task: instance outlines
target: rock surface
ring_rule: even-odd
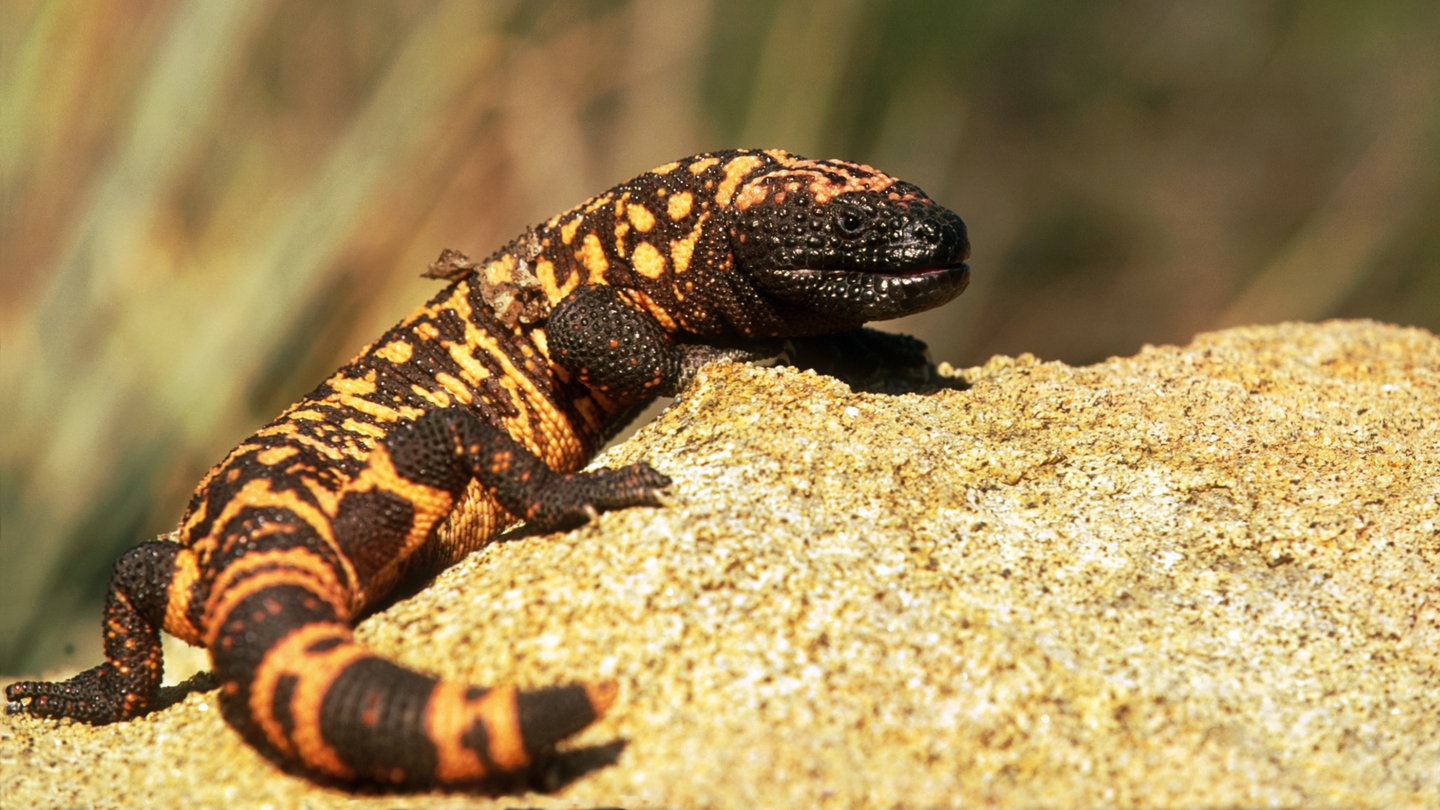
[[[214,691],[192,691],[176,704],[137,721],[98,728],[6,716],[0,723],[3,806],[412,806],[951,807],[1440,806],[1440,340],[1430,333],[1362,321],[1236,329],[1084,368],[1005,357],[960,373],[969,389],[893,396],[855,393],[833,378],[790,370],[715,365],[661,418],[605,458],[612,464],[643,458],[674,477],[673,507],[612,513],[577,531],[494,544],[362,625],[361,635],[382,652],[420,668],[481,683],[617,677],[623,691],[610,715],[575,741],[572,764],[614,759],[551,792],[489,797],[438,793],[356,796],[279,773],[219,720]]]

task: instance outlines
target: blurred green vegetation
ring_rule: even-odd
[[[435,287],[417,275],[444,246],[482,256],[524,228],[646,168],[704,149],[757,145],[865,161],[917,183],[968,220],[974,245],[972,289],[955,304],[893,326],[927,339],[936,358],[968,366],[1000,352],[1085,363],[1236,323],[1361,316],[1437,329],[1440,307],[1440,4],[1415,2],[1013,2],[757,0],[682,2],[265,2],[10,0],[0,5],[0,282],[0,672],[98,662],[99,606],[111,562],[122,548],[174,527],[196,479],[240,438],[306,390]]]

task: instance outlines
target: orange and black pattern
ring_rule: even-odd
[[[419,674],[369,653],[352,638],[352,621],[410,575],[435,573],[521,519],[544,529],[578,525],[601,511],[657,503],[669,479],[644,464],[577,473],[603,442],[654,396],[677,392],[704,361],[770,353],[776,339],[837,333],[942,304],[965,289],[969,248],[963,222],[913,186],[856,163],[807,159],[779,151],[732,151],[701,155],[656,168],[530,230],[481,263],[447,250],[429,272],[449,285],[278,418],[241,443],[201,481],[179,527],[176,542],[147,542],[121,556],[112,578],[104,618],[105,662],[65,682],[18,682],[6,688],[10,711],[106,723],[142,715],[154,699],[162,677],[160,630],[209,649],[228,716],[251,742],[301,770],[328,778],[417,784],[469,782],[524,768],[545,750],[596,720],[616,697],[616,683],[604,681],[530,690],[472,687]]]

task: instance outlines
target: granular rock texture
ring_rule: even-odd
[[[201,691],[138,721],[97,728],[9,716],[0,721],[0,806],[395,806],[963,807],[1440,806],[1440,340],[1430,333],[1362,321],[1233,329],[1080,369],[1021,356],[956,373],[966,387],[916,394],[862,394],[817,373],[716,364],[655,423],[601,460],[612,465],[643,458],[674,478],[673,507],[616,512],[566,535],[517,534],[484,550],[363,624],[361,636],[383,653],[425,670],[482,683],[618,678],[618,704],[549,770],[559,784],[550,793],[361,795],[318,786],[277,771],[222,724],[213,691]]]

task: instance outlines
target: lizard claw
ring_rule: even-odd
[[[668,505],[660,490],[671,483],[669,478],[642,462],[624,467],[602,469],[561,476],[546,493],[546,500],[535,504],[526,514],[527,524],[543,530],[573,527],[596,520],[600,512],[642,505],[655,506]]]

